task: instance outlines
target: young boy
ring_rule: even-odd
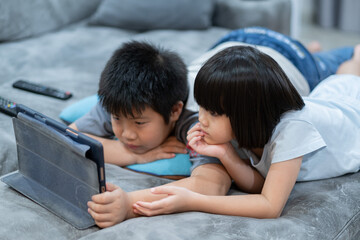
[[[160,159],[173,158],[176,153],[187,153],[186,146],[186,133],[192,124],[197,121],[197,113],[184,109],[189,93],[189,88],[187,78],[187,69],[181,58],[175,53],[144,42],[131,41],[125,44],[115,52],[106,65],[101,75],[98,92],[99,102],[91,111],[70,125],[74,129],[88,134],[103,143],[105,162],[123,166],[132,164],[149,162]]]

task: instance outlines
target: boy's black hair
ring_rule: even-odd
[[[240,147],[243,147],[248,149],[262,147],[268,142],[283,113],[290,110],[299,110],[303,108],[304,103],[301,97],[279,65],[269,56],[252,47],[242,46],[236,46],[225,49],[218,53],[208,60],[200,70],[195,80],[194,91],[194,96],[198,104],[205,109],[220,115],[224,114],[229,117],[232,129]]]
[[[101,75],[98,92],[99,98],[103,106],[109,113],[134,116],[134,113],[141,113],[146,107],[150,107],[155,111],[162,115],[166,124],[168,123],[172,107],[179,101],[182,101],[185,105],[188,97],[189,89],[187,79],[187,69],[182,59],[175,53],[145,42],[132,41],[126,43],[116,51],[107,63]]]

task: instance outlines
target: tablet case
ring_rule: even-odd
[[[18,106],[18,113],[17,118],[13,118],[13,123],[17,145],[18,161],[18,170],[3,176],[1,180],[16,190],[50,211],[80,230],[95,225],[94,221],[87,211],[87,202],[91,200],[91,196],[105,191],[105,175],[102,145],[97,141],[69,128],[65,125],[47,117],[37,112],[22,105]]]

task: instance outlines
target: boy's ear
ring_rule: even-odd
[[[179,101],[175,103],[172,108],[170,118],[171,121],[177,121],[179,118],[182,112],[184,104],[182,101]]]

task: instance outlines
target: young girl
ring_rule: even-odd
[[[195,81],[194,96],[200,106],[199,123],[188,132],[189,145],[198,153],[218,158],[228,173],[239,188],[252,194],[232,196],[208,196],[193,192],[184,188],[165,186],[152,189],[153,194],[168,194],[164,199],[152,202],[140,201],[133,205],[135,213],[149,216],[153,215],[193,210],[221,214],[261,218],[275,218],[280,216],[296,181],[305,181],[329,178],[358,171],[360,166],[360,77],[360,44],[355,49],[353,58],[339,67],[338,73],[346,73],[341,75],[333,75],[319,84],[308,97],[301,98],[277,63],[271,58],[252,47],[240,46],[227,48],[210,58],[200,70]]]

